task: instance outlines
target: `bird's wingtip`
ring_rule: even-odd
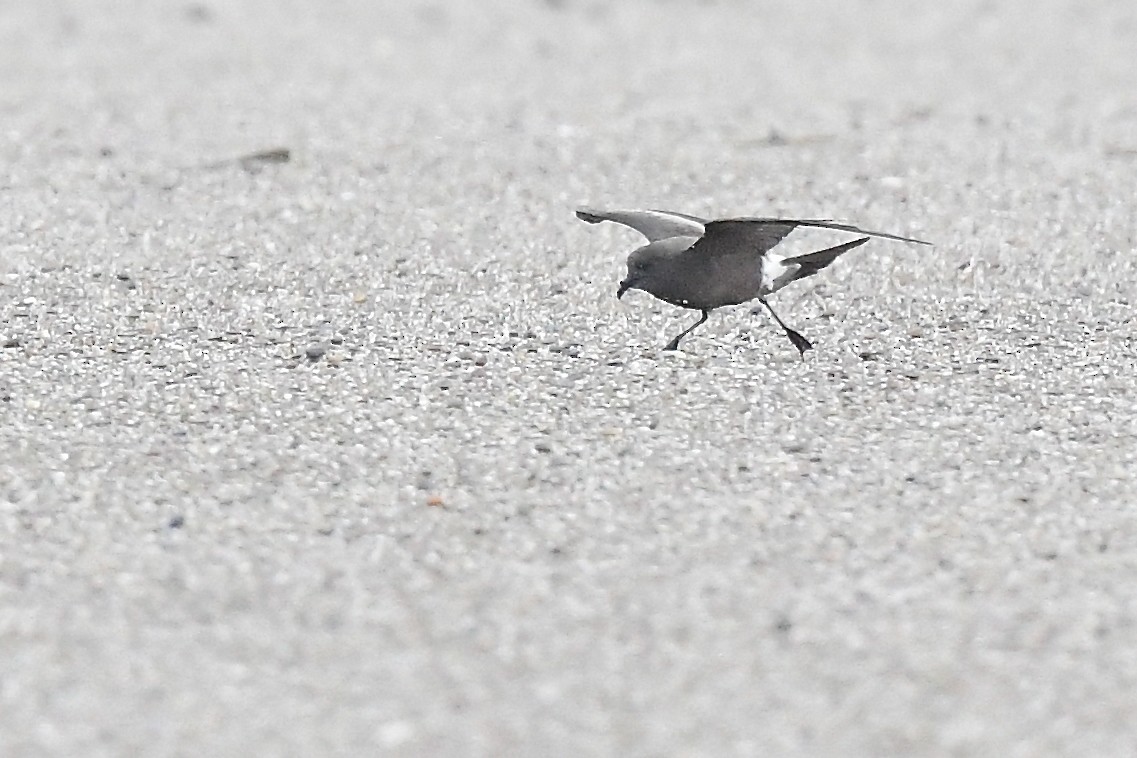
[[[593,224],[598,223],[606,219],[604,217],[600,212],[593,208],[587,207],[579,207],[576,211],[575,215],[581,220]]]

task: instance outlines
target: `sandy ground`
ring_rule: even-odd
[[[1137,220],[1137,11],[1131,2],[955,2],[917,15],[900,0],[808,2],[151,2],[0,2],[0,754],[10,755],[726,756],[1117,756],[1137,753]],[[670,208],[709,216],[785,214],[834,218],[936,242],[931,250],[877,240],[773,300],[783,317],[817,344],[804,363],[766,316],[724,308],[675,355],[658,348],[694,317],[639,294],[613,297],[634,233],[578,223],[572,210],[581,205]],[[833,235],[808,234],[789,245],[833,244]],[[236,160],[287,148],[289,161]]]

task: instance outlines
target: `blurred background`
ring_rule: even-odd
[[[1007,268],[1025,267],[1029,286],[1049,287],[1087,276],[1106,289],[1117,280],[1117,255],[1132,251],[1134,224],[1128,208],[1137,156],[1135,13],[1129,3],[995,2],[975,0],[924,7],[886,0],[843,2],[378,2],[106,2],[5,3],[0,9],[1,111],[6,267],[26,261],[36,236],[67,233],[87,240],[87,254],[117,257],[156,240],[157,223],[179,225],[192,210],[196,248],[175,251],[179,256],[242,248],[232,232],[252,223],[243,206],[266,199],[256,223],[277,248],[313,244],[303,229],[317,219],[333,219],[339,238],[319,241],[322,256],[367,250],[397,255],[383,240],[472,263],[487,256],[518,261],[555,249],[574,268],[596,245],[575,227],[570,211],[578,204],[667,207],[710,216],[792,214],[834,217],[935,239],[941,252],[919,260],[936,282],[964,263],[993,286]],[[215,197],[228,175],[202,166],[280,146],[292,150],[293,168]]]
[[[1137,148],[1137,8],[1131,0],[914,3],[897,0],[765,1],[0,0],[0,755],[1122,755],[1133,752],[1137,666],[1132,639],[1137,558],[1134,316]],[[819,346],[803,363],[766,318],[724,308],[676,355],[657,351],[688,317],[645,296],[613,297],[635,235],[573,218],[578,205],[665,208],[704,216],[775,215],[830,218],[935,242],[933,249],[876,241],[774,300],[782,316]]]

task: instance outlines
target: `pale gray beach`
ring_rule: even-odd
[[[26,2],[0,0],[0,756],[31,756],[1000,756],[1118,756],[1137,754],[1137,11],[1131,2],[696,2],[416,2],[219,0]],[[638,234],[614,224],[586,225],[574,215],[579,207],[664,209],[712,219],[748,216],[824,219],[932,242],[931,248],[875,238],[769,298],[780,317],[814,343],[803,359],[757,302],[719,309],[674,352],[660,348],[698,317],[636,290],[615,298]],[[777,250],[799,255],[855,239],[843,231],[798,228]]]

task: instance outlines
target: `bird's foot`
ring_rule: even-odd
[[[812,343],[797,332],[791,329],[787,329],[786,334],[794,346],[798,350],[803,362],[805,351],[813,349]]]
[[[673,339],[663,347],[663,351],[677,351],[679,347],[679,338]]]

